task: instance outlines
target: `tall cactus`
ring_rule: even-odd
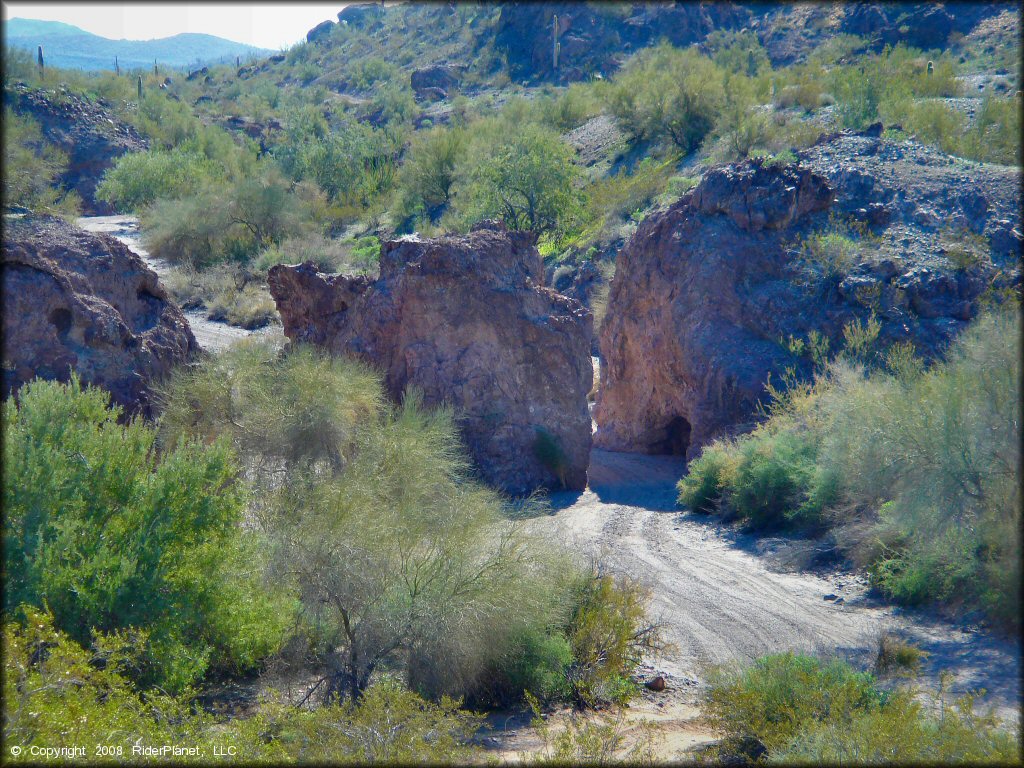
[[[118,76],[119,77],[121,73],[119,65],[118,57],[116,55],[115,58],[115,68],[116,76]]]
[[[37,49],[37,64],[41,77],[44,73],[44,61],[43,48],[40,44]]]
[[[153,69],[154,75],[159,75],[157,63],[157,59],[154,59],[154,65]]]
[[[141,105],[143,90],[143,83],[141,75],[139,75],[137,81],[137,88],[138,100]]]
[[[934,70],[934,66],[933,61],[928,60],[927,65],[927,73],[930,77],[932,75]]]
[[[553,70],[558,70],[560,47],[558,36],[558,18],[557,14],[553,14],[553,33],[552,44],[553,66]]]

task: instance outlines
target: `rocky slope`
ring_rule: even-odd
[[[411,385],[422,392],[426,406],[448,404],[456,408],[464,440],[483,480],[514,494],[528,493],[539,486],[584,488],[591,441],[591,426],[586,397],[593,381],[590,353],[591,315],[577,302],[542,287],[542,262],[529,234],[508,232],[499,226],[483,225],[468,235],[424,240],[409,238],[382,243],[380,278],[322,274],[311,264],[273,267],[268,281],[289,338],[360,358],[382,369],[389,394],[397,401]]]
[[[44,137],[68,155],[68,168],[59,180],[65,188],[76,191],[81,196],[83,212],[90,214],[109,214],[114,212],[109,205],[95,199],[95,189],[104,173],[118,157],[129,152],[144,151],[148,146],[147,141],[131,126],[118,119],[101,104],[64,90],[31,88],[23,83],[16,83],[13,87],[4,89],[4,102],[19,113],[28,115],[39,122]]]
[[[998,300],[1020,283],[1020,179],[1015,169],[964,162],[912,142],[898,143],[880,138],[881,125],[870,131],[828,136],[800,155],[799,163],[780,168],[757,160],[713,169],[695,189],[667,210],[646,220],[618,257],[606,318],[600,330],[603,381],[594,415],[598,425],[594,444],[606,449],[694,456],[709,439],[751,427],[769,375],[777,383],[787,368],[806,377],[812,370],[808,346],[802,353],[791,348],[790,338],[807,340],[813,330],[827,338],[833,352],[844,345],[844,327],[853,321],[866,328],[872,316],[881,324],[874,348],[881,351],[898,342],[909,342],[924,356],[935,356],[976,315],[985,301]],[[815,236],[825,236],[816,252],[807,248]]]
[[[184,315],[168,298],[157,277],[136,254],[112,237],[85,232],[56,217],[40,215],[23,217],[5,216],[3,246],[3,385],[5,398],[34,377],[66,381],[74,370],[83,382],[109,389],[113,400],[132,413],[152,414],[151,384],[198,353],[198,347]]]

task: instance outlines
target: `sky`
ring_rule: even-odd
[[[305,39],[305,34],[318,23],[328,19],[337,21],[337,14],[346,2],[314,3],[218,3],[214,2],[158,3],[141,2],[95,3],[3,2],[3,19],[18,18],[61,21],[106,38],[142,40],[166,37],[185,32],[204,33],[269,49],[281,49]]]

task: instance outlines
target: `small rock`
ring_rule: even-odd
[[[844,598],[840,597],[836,599],[835,600],[834,604],[837,605],[843,605],[845,602]]]
[[[838,596],[834,594],[827,594],[822,598],[826,601],[832,601],[837,600]]]
[[[656,692],[663,692],[666,688],[666,682],[663,676],[659,675],[644,684],[649,690]]]

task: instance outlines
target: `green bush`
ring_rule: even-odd
[[[985,314],[950,347],[945,358],[926,370],[905,345],[889,349],[883,357],[875,354],[879,325],[875,319],[846,325],[846,347],[841,358],[825,365],[813,385],[792,385],[783,393],[771,388],[776,400],[767,421],[749,435],[732,442],[713,442],[691,466],[690,474],[679,482],[680,502],[695,509],[717,508],[737,513],[756,527],[829,528],[844,550],[869,569],[877,586],[899,602],[982,606],[992,619],[1009,628],[1019,624],[1019,550],[1020,494],[1015,475],[1019,460],[1020,424],[1006,417],[1019,406],[1019,319],[1010,308]],[[884,359],[887,370],[877,365],[867,374],[864,362]]]
[[[571,150],[554,131],[537,124],[513,127],[500,118],[475,124],[470,134],[463,162],[459,164],[457,172],[458,181],[454,196],[455,215],[465,227],[482,219],[499,218],[511,229],[528,230],[539,233],[563,226],[579,209],[579,194],[575,186],[579,173]]]
[[[239,530],[243,499],[229,445],[180,442],[159,454],[154,448],[155,430],[138,419],[119,424],[120,408],[108,406],[108,394],[94,388],[83,389],[74,377],[69,384],[33,381],[4,404],[5,611],[24,603],[52,610],[56,625],[84,644],[92,629],[105,632],[133,627],[148,631],[145,653],[146,677],[170,688],[181,688],[197,679],[209,668],[247,670],[275,648],[288,617],[269,592],[249,575],[253,541]]]
[[[752,742],[767,750],[767,761],[773,763],[873,763],[880,762],[947,763],[982,762],[999,763],[1019,759],[1019,740],[992,715],[975,714],[972,696],[965,696],[950,705],[943,695],[938,701],[939,715],[932,714],[907,688],[884,693],[870,674],[858,671],[840,660],[825,661],[792,653],[763,657],[745,669],[720,669],[713,677],[706,698],[706,711],[713,726],[727,734],[718,757],[729,757],[730,746]]]
[[[708,134],[725,102],[727,91],[723,71],[710,60],[693,49],[677,50],[667,43],[644,49],[631,58],[615,77],[609,95],[609,108],[635,141],[651,141],[668,140],[686,155],[697,148]]]
[[[734,487],[735,481],[736,459],[727,444],[716,442],[705,448],[699,457],[690,463],[687,474],[679,481],[678,487],[679,493],[678,502],[696,512],[707,513],[717,509],[725,491]]]
[[[482,671],[509,657],[517,637],[561,623],[568,608],[567,560],[506,519],[499,495],[472,482],[451,413],[424,411],[415,392],[406,392],[402,406],[386,405],[380,378],[362,365],[300,347],[283,356],[266,346],[251,342],[180,375],[169,388],[162,427],[171,445],[183,434],[211,440],[226,434],[253,472],[258,494],[251,517],[270,543],[270,576],[296,594],[302,606],[302,626],[311,639],[313,655],[325,665],[327,694],[358,697],[381,670],[393,669],[414,689],[430,695],[474,690]]]
[[[449,205],[456,180],[456,168],[462,159],[465,149],[465,131],[458,128],[434,128],[415,137],[399,172],[399,196],[397,208],[398,216],[407,223],[406,230],[418,219],[427,218],[433,222],[437,221]]]
[[[67,167],[67,156],[43,138],[39,124],[30,117],[17,114],[9,107],[5,107],[3,122],[3,150],[4,154],[3,193],[4,206],[16,205],[34,210],[50,212],[69,217],[78,216],[80,202],[77,193],[62,189],[57,180]]]
[[[573,663],[569,676],[574,695],[578,703],[591,706],[607,703],[623,703],[635,693],[635,685],[630,678],[646,652],[665,648],[658,626],[649,623],[646,617],[646,607],[650,597],[649,591],[638,581],[629,577],[596,574],[578,586],[573,614],[568,626],[568,638],[572,647]]]
[[[4,628],[4,704],[3,741],[23,747],[21,755],[7,758],[12,764],[42,762],[30,749],[66,745],[101,745],[114,749],[108,756],[87,751],[87,762],[104,764],[149,763],[153,758],[133,753],[133,745],[187,747],[226,743],[235,748],[234,759],[249,763],[329,762],[333,764],[438,764],[467,763],[479,757],[478,749],[470,744],[481,718],[459,709],[459,703],[446,698],[437,703],[428,702],[387,679],[369,688],[359,702],[307,710],[270,700],[261,702],[252,715],[223,722],[201,710],[187,695],[172,696],[155,689],[137,692],[124,672],[133,662],[138,636],[127,633],[95,636],[91,650],[85,650],[53,627],[50,615],[28,609],[19,622],[9,621]],[[209,764],[210,754],[205,749],[200,755],[174,755],[174,763]],[[52,763],[66,762],[66,758],[55,757]]]
[[[153,203],[159,198],[179,198],[198,193],[203,183],[215,177],[218,168],[202,154],[179,147],[169,151],[152,151],[132,153],[121,156],[105,174],[96,191],[96,197],[111,204],[120,210],[135,211]]]

